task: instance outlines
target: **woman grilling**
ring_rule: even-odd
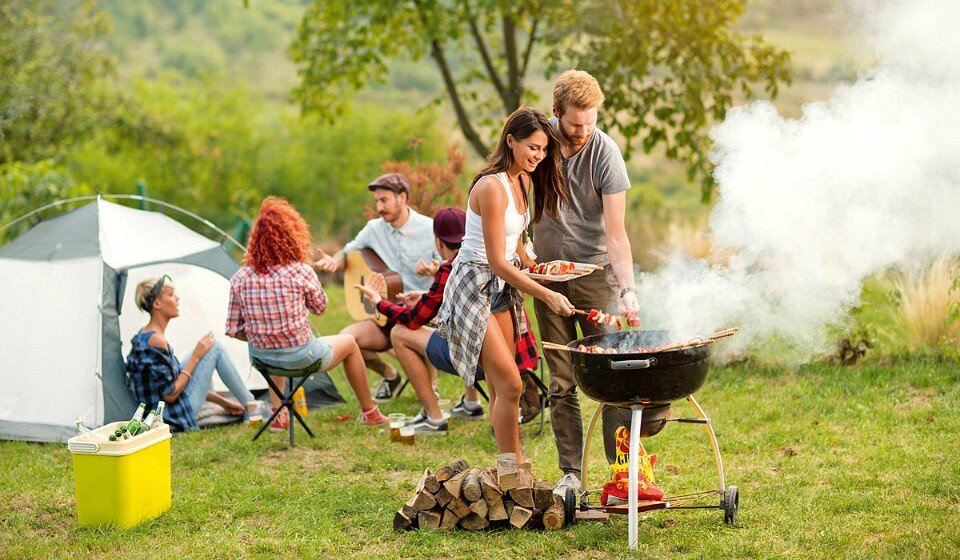
[[[518,464],[524,461],[519,443],[518,412],[522,383],[514,357],[517,337],[526,329],[522,291],[542,300],[556,313],[569,317],[575,310],[565,296],[548,289],[525,276],[518,267],[526,257],[520,236],[529,223],[528,190],[532,184],[535,204],[534,221],[539,220],[544,211],[555,217],[566,197],[556,132],[541,112],[531,109],[519,109],[508,118],[496,148],[486,159],[485,166],[474,178],[468,199],[465,234],[444,293],[444,302],[439,314],[440,332],[450,343],[451,358],[457,372],[469,386],[474,386],[477,363],[483,368],[490,393],[491,422],[499,451],[516,453]]]

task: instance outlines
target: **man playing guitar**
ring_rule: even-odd
[[[406,177],[397,173],[388,173],[377,178],[367,186],[373,193],[378,218],[368,221],[362,230],[340,251],[333,255],[322,254],[313,266],[328,273],[343,269],[347,253],[364,248],[373,249],[389,270],[396,272],[402,280],[403,290],[417,300],[419,293],[427,290],[437,269],[439,256],[436,250],[431,219],[418,213],[407,205],[410,185]],[[390,331],[394,324],[389,321],[382,327],[370,318],[353,323],[340,332],[353,335],[362,351],[367,367],[384,377],[375,390],[374,399],[378,402],[388,401],[397,394],[402,383],[399,373],[380,358],[378,353],[391,348]]]

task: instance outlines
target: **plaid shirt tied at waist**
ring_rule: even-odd
[[[444,300],[445,289],[453,267],[453,260],[441,264],[428,291],[422,295],[419,301],[412,307],[402,306],[382,299],[377,305],[377,310],[392,322],[404,325],[413,330],[417,329],[429,322],[437,316]],[[525,332],[517,338],[515,360],[520,370],[537,370],[539,356],[535,338],[529,326],[529,320],[524,316]]]
[[[496,277],[487,263],[471,261],[461,262],[457,261],[454,266],[444,292],[443,304],[438,315],[440,335],[449,340],[451,360],[459,376],[471,387],[474,383],[480,354],[490,315],[491,299],[498,285],[502,284],[504,290],[509,290],[518,355],[522,349],[524,353],[536,355],[536,344],[529,329],[521,292]],[[535,359],[527,362],[534,366],[520,369],[535,369]]]

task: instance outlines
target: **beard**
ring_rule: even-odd
[[[590,139],[590,135],[584,136],[571,136],[567,131],[565,127],[561,123],[558,127],[560,134],[566,143],[574,147],[579,147],[584,145]]]

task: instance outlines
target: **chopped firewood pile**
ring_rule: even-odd
[[[498,455],[496,468],[469,467],[465,460],[458,459],[434,472],[427,468],[419,480],[415,493],[394,516],[393,526],[395,530],[430,529],[451,530],[457,527],[473,531],[494,528],[540,529],[557,530],[565,526],[564,502],[552,492],[552,486],[546,482],[534,482],[529,463],[516,464],[516,456],[512,452]]]

